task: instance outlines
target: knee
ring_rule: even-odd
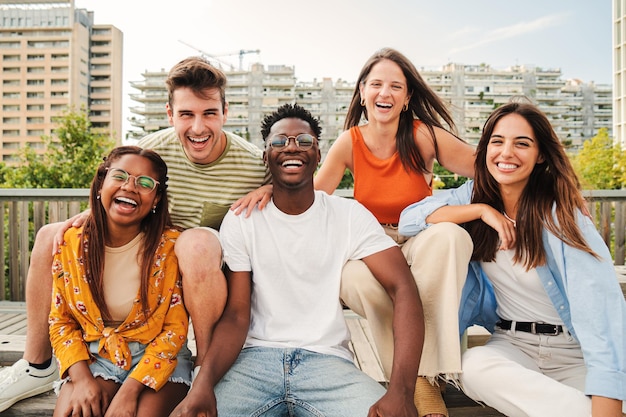
[[[426,230],[429,231],[434,235],[431,237],[439,243],[446,244],[451,247],[460,249],[472,253],[473,245],[470,235],[465,229],[455,223],[447,222],[441,222],[433,225]]]
[[[382,294],[387,294],[382,286],[376,279],[364,262],[360,261],[348,261],[343,269],[341,280],[341,292],[347,294],[358,294],[362,297],[376,297]]]
[[[195,228],[186,230],[179,236],[175,244],[175,252],[179,261],[188,259],[193,262],[202,262],[206,260],[219,260],[218,264],[221,264],[222,253],[222,249],[217,235],[208,230],[200,228]]]
[[[485,366],[489,361],[486,354],[481,346],[477,346],[465,351],[462,356],[462,371],[460,379],[464,388],[470,387],[475,387],[477,382],[479,382],[485,379]]]
[[[341,298],[350,308],[355,309],[359,306],[367,305],[372,307],[377,310],[388,308],[392,308],[391,301],[386,291],[374,276],[364,262],[360,261],[348,261],[344,267],[341,279]]]
[[[209,284],[213,281],[217,280],[217,285],[221,285],[223,280],[222,265],[222,250],[218,237],[210,231],[198,228],[199,229],[189,229],[185,231],[180,235],[175,244],[175,251],[183,280],[183,286],[193,284]]]

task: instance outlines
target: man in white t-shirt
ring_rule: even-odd
[[[414,318],[423,316],[417,289],[399,247],[385,233],[374,217],[358,202],[314,191],[313,175],[321,158],[317,140],[321,132],[318,120],[300,106],[286,104],[263,120],[262,134],[266,142],[264,160],[273,176],[273,198],[264,210],[253,209],[249,216],[226,215],[220,233],[226,263],[229,295],[225,312],[216,327],[209,350],[187,397],[173,412],[171,416],[216,415],[223,417],[249,415],[278,416],[291,415],[351,417],[366,416],[416,416],[413,394],[423,340],[423,319],[417,327]],[[394,362],[388,390],[355,367],[348,347],[349,335],[339,298],[342,268],[347,261],[362,258],[389,294],[394,304]]]

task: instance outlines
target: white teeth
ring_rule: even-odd
[[[498,167],[504,169],[513,169],[517,168],[517,165],[513,164],[498,163]]]
[[[206,141],[210,138],[208,136],[204,137],[197,137],[199,138],[188,136],[189,140],[195,143],[201,143]]]
[[[282,163],[283,168],[284,167],[289,166],[301,166],[303,165],[302,161],[296,160],[287,160]]]
[[[116,198],[116,201],[121,202],[122,202],[136,206],[137,206],[137,202],[131,199],[124,197],[120,197]]]
[[[391,104],[387,103],[376,103],[376,105],[380,107],[391,108],[392,106]]]

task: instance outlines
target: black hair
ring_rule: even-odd
[[[315,137],[319,139],[322,131],[319,119],[314,117],[308,110],[297,104],[290,104],[288,103],[281,106],[275,111],[265,116],[261,125],[261,133],[264,140],[268,138],[272,126],[279,121],[286,118],[295,118],[303,120],[309,124],[313,132]]]

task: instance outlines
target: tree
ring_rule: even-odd
[[[102,159],[114,145],[114,141],[107,135],[93,131],[86,111],[82,109],[78,111],[68,110],[56,120],[58,125],[52,136],[42,136],[46,150],[43,154],[39,154],[28,145],[18,153],[20,161],[17,167],[2,167],[0,178],[4,178],[3,188],[89,188],[95,172]]]
[[[582,150],[572,158],[572,162],[584,189],[621,189],[626,183],[626,174],[624,169],[626,166],[626,159],[622,153],[620,144],[616,143],[609,137],[607,129],[603,128],[598,131],[597,135],[590,140],[584,141]]]

